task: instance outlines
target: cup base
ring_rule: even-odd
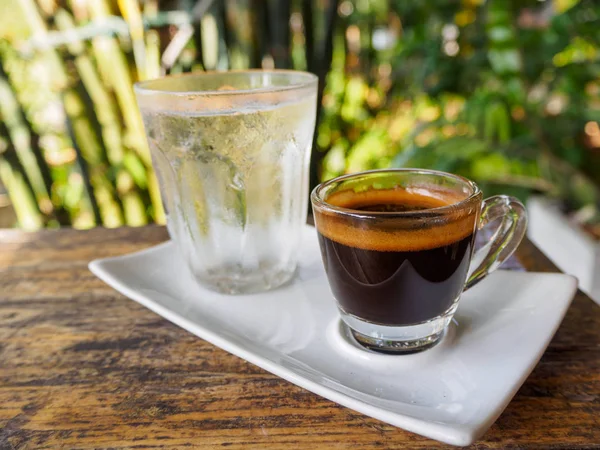
[[[453,306],[442,315],[425,322],[419,324],[404,326],[391,326],[371,323],[346,313],[340,309],[340,313],[343,321],[358,344],[372,351],[389,354],[408,354],[420,352],[431,348],[437,344],[443,336],[446,328],[451,320],[456,310],[457,301]]]
[[[296,265],[289,265],[289,266],[268,271],[244,273],[226,268],[222,270],[214,270],[209,273],[193,273],[195,279],[200,286],[219,293],[231,295],[239,295],[259,293],[272,290],[290,281],[294,276],[296,272]]]
[[[381,339],[370,337],[350,329],[352,335],[357,342],[362,346],[370,350],[381,353],[390,354],[408,354],[417,353],[431,348],[437,344],[444,334],[444,330],[421,339],[408,341]]]

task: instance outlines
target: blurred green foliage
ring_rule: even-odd
[[[392,166],[433,168],[461,174],[480,182],[486,194],[505,192],[525,198],[533,192],[556,197],[583,222],[598,223],[600,204],[600,4],[592,0],[440,0],[424,2],[373,0],[166,0],[7,0],[0,5],[0,176],[12,199],[21,227],[32,229],[44,226],[72,225],[77,227],[135,225],[165,220],[131,86],[134,81],[167,74],[203,70],[283,67],[308,70],[319,75],[321,105],[311,168],[311,184],[345,173]]]

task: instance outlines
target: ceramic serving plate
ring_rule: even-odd
[[[94,261],[89,265],[92,272],[115,289],[177,325],[225,350],[312,392],[359,412],[396,426],[449,444],[468,445],[482,435],[499,416],[537,363],[558,327],[576,291],[576,280],[568,275],[509,271],[498,271],[464,294],[454,320],[440,344],[422,353],[410,355],[382,355],[363,350],[349,337],[341,325],[321,261],[315,229],[307,226],[303,231],[303,243],[299,271],[293,282],[267,293],[243,296],[225,296],[201,288],[195,282],[171,242],[130,255]]]

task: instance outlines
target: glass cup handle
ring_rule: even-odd
[[[517,199],[511,196],[497,195],[483,201],[482,208],[477,229],[480,230],[492,222],[500,220],[499,225],[487,243],[472,256],[471,266],[476,267],[469,275],[464,289],[465,291],[475,285],[489,274],[495,270],[512,255],[520,243],[525,234],[527,225],[527,215],[524,205]]]

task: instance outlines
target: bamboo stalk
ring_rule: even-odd
[[[95,113],[94,105],[83,85],[78,82],[74,88],[68,89],[63,95],[63,101],[66,107],[66,129],[73,143],[80,171],[83,175],[83,184],[87,189],[89,203],[97,224],[117,224],[121,223],[118,199],[114,199],[111,193],[115,190],[110,186],[110,182],[105,173],[107,166],[107,153],[103,143],[102,134],[106,132],[110,134],[108,127],[103,127]],[[89,59],[79,58],[75,64],[82,73],[87,74],[87,81],[93,80],[93,67],[90,63]],[[56,59],[57,66],[66,80],[62,63],[57,57],[56,52],[51,50],[47,53]],[[83,55],[83,47],[74,41],[70,49]],[[72,57],[67,55],[67,64],[71,64],[70,72],[74,73]],[[58,19],[69,15],[63,10],[59,10]],[[45,24],[41,23],[42,31],[47,34]],[[118,159],[118,155],[112,155],[113,160]],[[98,111],[102,113],[103,109],[99,106]],[[63,79],[59,84],[66,83]],[[29,17],[30,21],[36,19]],[[21,0],[22,4],[27,0]]]
[[[40,206],[52,222],[66,225],[70,223],[70,218],[61,201],[53,202],[51,198],[53,185],[57,184],[57,189],[61,188],[53,179],[54,174],[48,165],[40,147],[40,138],[35,130],[33,123],[25,112],[32,108],[39,108],[39,97],[32,93],[36,92],[41,96],[47,96],[49,92],[43,88],[31,83],[29,74],[24,77],[22,71],[30,67],[30,63],[19,58],[14,46],[3,50],[3,58],[15,73],[9,73],[10,83],[15,95],[19,105],[14,114],[11,112],[11,120],[15,125],[15,130],[22,128],[29,137],[29,141],[26,149],[16,148],[28,162],[24,165],[29,166],[28,177],[31,176]],[[35,3],[31,0],[12,0],[12,6],[15,13],[10,18],[18,22],[17,26],[28,34],[34,34],[33,39],[45,42],[48,36],[47,26],[40,14]],[[61,61],[51,48],[35,55],[30,55],[39,72],[40,65],[48,69],[37,75],[40,81],[56,86],[62,85],[66,80]]]
[[[141,226],[147,224],[147,217],[145,204],[143,199],[144,195],[137,187],[131,175],[126,170],[120,170],[117,176],[117,188],[120,196],[123,200],[124,219],[127,226]]]
[[[314,73],[315,71],[316,61],[314,47],[315,42],[313,26],[313,11],[312,0],[302,0],[302,14],[305,37],[305,56],[307,67],[307,71]]]
[[[323,40],[319,43],[323,46],[315,50],[318,55],[317,59],[318,63],[314,65],[312,70],[319,78],[319,83],[317,99],[317,113],[316,126],[318,130],[322,114],[322,103],[324,88],[325,90],[326,77],[331,67],[333,51],[333,40],[334,36],[338,5],[338,0],[328,0],[324,11],[324,19],[325,27]],[[316,141],[318,132],[315,132],[313,141],[311,162],[310,163],[310,190],[319,184],[322,161],[325,156],[323,152],[319,152]]]
[[[235,69],[244,69],[250,67],[253,49],[253,28],[251,25],[251,16],[252,12],[249,4],[249,0],[226,0],[223,5],[227,45],[229,52],[230,68]]]
[[[134,191],[132,191],[124,195],[123,201],[125,214],[125,221],[127,225],[136,227],[146,225],[148,222],[144,203],[139,193]]]
[[[76,95],[78,104],[82,111],[77,111],[78,117],[86,117],[90,130],[92,134],[86,137],[90,145],[83,149],[87,160],[94,164],[100,165],[109,163],[108,153],[106,147],[102,138],[103,128],[97,115],[94,102],[83,82],[80,78],[75,78],[72,83],[71,91]],[[65,55],[64,57],[67,67],[74,69],[75,63],[75,59],[70,55]],[[71,110],[66,112],[74,114]]]
[[[74,65],[86,91],[86,95],[90,98],[100,126],[100,135],[104,142],[105,158],[114,166],[121,164],[123,157],[123,151],[118,113],[118,108],[114,101],[105,88],[99,74],[94,65],[91,58],[86,54],[84,43],[77,42],[69,45],[68,50],[74,57]],[[69,13],[62,8],[55,14],[55,22],[59,29],[67,31],[75,29],[75,24]],[[73,59],[70,55],[67,59]]]
[[[338,6],[338,0],[328,0],[328,4],[325,10],[325,34],[322,53],[321,63],[317,75],[324,81],[320,85],[321,95],[322,97],[322,92],[325,86],[325,78],[331,67],[333,48],[333,41],[336,23]]]
[[[87,163],[79,147],[71,119],[65,110],[65,127],[70,138],[74,149],[76,153],[77,164],[82,175],[83,183],[85,189],[90,203],[95,222],[98,225],[102,224],[102,218],[99,207],[94,194],[94,190],[90,178],[90,174]]]
[[[115,93],[117,100],[127,131],[131,147],[135,149],[147,166],[151,167],[150,154],[145,142],[143,128],[132,87],[132,81],[126,59],[116,40],[112,37],[98,36],[92,40],[93,51],[103,80]],[[110,11],[105,0],[95,0],[88,3],[91,15],[96,19],[105,18],[110,15]]]
[[[252,48],[250,60],[250,67],[257,68],[261,67],[263,57],[266,53],[267,40],[265,24],[266,20],[266,13],[264,0],[250,0],[250,26],[252,33]]]
[[[4,63],[0,59],[0,85],[3,89],[4,93],[1,104],[8,132],[12,135],[25,134],[28,142],[21,141],[14,146],[17,155],[25,171],[25,175],[32,188],[41,210],[48,216],[54,215],[54,208],[50,199],[53,182],[48,165],[43,156],[39,143],[39,136],[28,121],[26,115],[21,106],[16,95],[13,91],[9,82],[9,77],[4,68]]]
[[[144,26],[141,12],[138,1],[134,0],[118,0],[118,5],[122,15],[129,27],[129,33],[131,37],[138,78],[139,80],[143,80],[147,78],[146,67],[147,63],[146,58],[146,48],[144,32]]]
[[[123,164],[125,151],[122,144],[121,131],[116,111],[117,107],[102,84],[100,77],[92,63],[91,59],[85,54],[85,47],[80,43],[74,43],[69,46],[69,51],[75,55],[74,63],[81,80],[76,86],[75,90],[79,96],[84,106],[97,143],[93,148],[101,150],[98,154],[86,160],[85,156],[86,152],[81,152],[78,146],[76,150],[79,157],[78,161],[84,176],[86,190],[89,196],[96,221],[103,216],[101,223],[119,225],[123,213],[127,223],[147,223],[146,217],[139,219],[132,219],[141,209],[136,207],[137,213],[128,211],[133,203],[124,199],[139,194],[122,193],[117,189],[116,181],[121,174],[128,170]],[[64,30],[72,29],[74,25],[70,16],[65,10],[60,10],[56,15],[56,21],[60,28]],[[144,190],[147,184],[147,175],[146,170],[140,162],[141,170],[137,170],[134,178],[139,186]],[[99,200],[95,199],[99,191],[108,199],[101,200],[109,206],[102,207],[98,205]],[[92,185],[89,176],[97,179],[102,186],[100,190]],[[114,219],[105,217],[111,212],[117,215]],[[71,138],[77,139],[76,135]]]
[[[10,198],[20,226],[25,229],[30,230],[36,230],[43,226],[43,217],[35,198],[34,190],[30,183],[23,167],[17,156],[15,148],[10,138],[10,134],[3,120],[3,116],[0,116],[0,138],[4,139],[6,147],[0,151],[0,176]]]
[[[203,35],[210,35],[209,39],[204,41],[205,46],[211,43],[213,47],[212,51],[216,53],[216,61],[212,64],[212,69],[219,70],[226,70],[229,66],[229,61],[227,49],[223,1],[212,2],[212,4],[206,13],[202,18],[202,31]],[[200,0],[201,2],[206,0]]]
[[[106,176],[105,169],[107,160],[99,130],[100,125],[94,112],[92,102],[81,81],[77,80],[72,88],[65,91],[63,98],[66,114],[66,127],[76,152],[78,164],[82,173],[85,188],[88,194],[96,222],[100,224],[122,224],[121,203],[110,180]]]
[[[273,58],[276,68],[291,68],[290,26],[291,2],[288,0],[267,0],[266,4],[268,19],[268,28],[270,48],[270,53]]]
[[[203,39],[202,32],[201,21],[193,21],[192,25],[194,29],[193,39],[196,53],[195,54],[195,62],[200,65],[204,68],[205,66],[203,56]]]
[[[154,30],[149,30],[146,34],[146,74],[149,79],[157,78],[161,75],[160,56],[160,36],[158,32]]]
[[[26,230],[33,231],[39,229],[43,226],[42,216],[36,208],[36,203],[28,187],[24,173],[18,169],[22,168],[17,164],[18,159],[0,157],[0,177],[7,190],[17,218],[20,227]]]
[[[30,149],[36,161],[45,190],[45,194],[49,197],[51,193],[53,181],[51,175],[48,165],[43,156],[39,143],[40,138],[38,134],[35,133],[19,103],[19,107],[16,111],[19,117],[19,121],[25,126],[30,137]],[[6,74],[2,60],[0,58],[0,81],[7,83],[8,75]],[[15,94],[15,103],[17,103]]]
[[[142,122],[132,88],[132,83],[126,59],[114,38],[97,37],[92,43],[102,76],[106,83],[114,90],[121,113],[125,123],[125,135],[124,139],[127,143],[127,147],[134,149],[146,167],[149,175],[152,171],[152,164],[144,133]],[[97,0],[88,4],[93,17],[98,18],[106,17],[109,13],[108,5],[105,0]],[[155,196],[151,197],[153,211],[161,211],[160,199]]]

